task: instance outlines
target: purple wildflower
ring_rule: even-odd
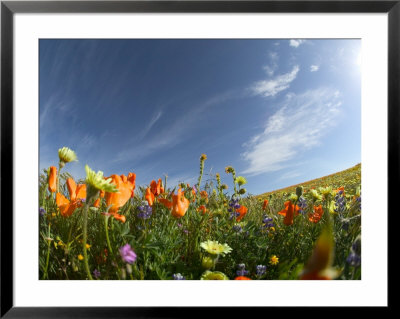
[[[335,199],[335,212],[340,212],[340,213],[344,212],[344,211],[346,207],[346,201],[345,196],[341,195],[343,194],[343,191],[340,191],[336,194]]]
[[[244,276],[248,275],[249,271],[248,272],[245,268],[245,264],[243,263],[239,264],[238,263],[238,267],[239,271],[238,269],[236,273],[237,275],[238,276]]]
[[[127,244],[119,248],[119,251],[122,258],[124,262],[131,264],[136,261],[137,256],[129,244]]]
[[[179,273],[175,274],[173,274],[173,279],[176,280],[185,280],[186,278]]]
[[[263,221],[263,226],[260,228],[268,231],[270,229],[268,228],[274,227],[273,219],[271,218],[266,215],[264,215],[263,218],[262,223]]]
[[[93,272],[93,275],[96,279],[100,277],[101,274],[99,270],[95,269]]]
[[[260,277],[265,274],[266,270],[266,266],[264,265],[257,265],[256,268],[256,274],[259,278]]]
[[[39,214],[40,216],[44,216],[44,215],[46,212],[44,208],[42,207],[40,207],[39,210]]]
[[[138,206],[139,213],[137,215],[139,218],[146,219],[150,218],[152,213],[152,207],[148,205],[140,205],[142,206]]]
[[[304,214],[306,212],[307,204],[306,199],[301,196],[302,197],[299,197],[297,205],[298,205],[300,209],[299,208],[299,213]]]
[[[350,266],[357,267],[361,265],[361,256],[353,252],[351,252],[348,257],[346,261],[348,262]]]

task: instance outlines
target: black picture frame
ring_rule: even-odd
[[[81,308],[83,307],[50,308],[36,307],[32,308],[14,307],[13,296],[13,226],[13,106],[13,21],[15,13],[108,13],[131,12],[188,13],[238,12],[299,13],[388,13],[388,19],[388,173],[388,210],[398,214],[397,204],[395,209],[399,177],[399,162],[400,127],[398,123],[400,112],[400,0],[390,1],[369,0],[349,1],[288,1],[276,0],[274,1],[1,1],[1,174],[0,216],[1,230],[1,261],[0,268],[1,318],[120,318],[143,317],[177,317],[194,315],[191,310],[173,307],[169,308],[93,307]],[[225,309],[218,308],[205,310],[196,309],[196,315],[222,315]],[[300,307],[292,307],[298,315],[308,310]],[[394,227],[394,223],[388,222],[388,248],[392,241],[389,240],[390,226]],[[248,313],[246,309],[236,309],[235,314]],[[390,297],[386,308],[390,309]],[[392,216],[388,215],[391,221]]]

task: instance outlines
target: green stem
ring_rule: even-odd
[[[59,179],[60,175],[61,165],[59,165],[59,169],[57,173],[57,178],[56,183],[57,193],[59,193]]]
[[[51,224],[49,224],[48,231],[48,237],[47,242],[48,240],[48,248],[46,260],[46,264],[43,277],[41,278],[44,279],[48,278],[48,268],[50,252],[50,247],[51,243],[50,238],[50,234]]]
[[[84,207],[84,214],[83,233],[83,246],[84,260],[85,268],[87,275],[90,280],[94,280],[93,279],[91,275],[89,266],[88,262],[87,247],[86,248],[87,240],[87,227],[88,211],[88,207],[87,202]]]
[[[106,236],[107,244],[110,254],[114,254],[113,253],[110,242],[109,238],[108,229],[108,222],[109,216],[104,216],[105,226],[105,232]]]
[[[235,172],[232,172],[233,182],[234,187],[235,195],[238,195],[237,186],[236,188],[236,183],[235,179],[236,181],[236,176]]]

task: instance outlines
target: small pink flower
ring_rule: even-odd
[[[122,258],[124,262],[131,264],[136,261],[137,256],[129,244],[127,244],[119,248],[119,251]]]

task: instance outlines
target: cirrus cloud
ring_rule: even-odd
[[[324,135],[334,124],[334,120],[339,114],[341,105],[340,94],[337,90],[322,88],[321,89],[311,90],[299,95],[293,94],[288,94],[284,103],[266,122],[264,131],[257,135],[250,138],[248,142],[244,144],[246,151],[241,154],[243,158],[248,164],[243,173],[251,176],[279,170],[288,165],[288,162],[305,151],[314,147],[320,144]]]
[[[255,95],[261,95],[265,97],[275,96],[276,94],[289,88],[291,82],[295,80],[300,69],[296,64],[290,72],[283,74],[267,80],[259,81],[253,84],[251,89]]]

